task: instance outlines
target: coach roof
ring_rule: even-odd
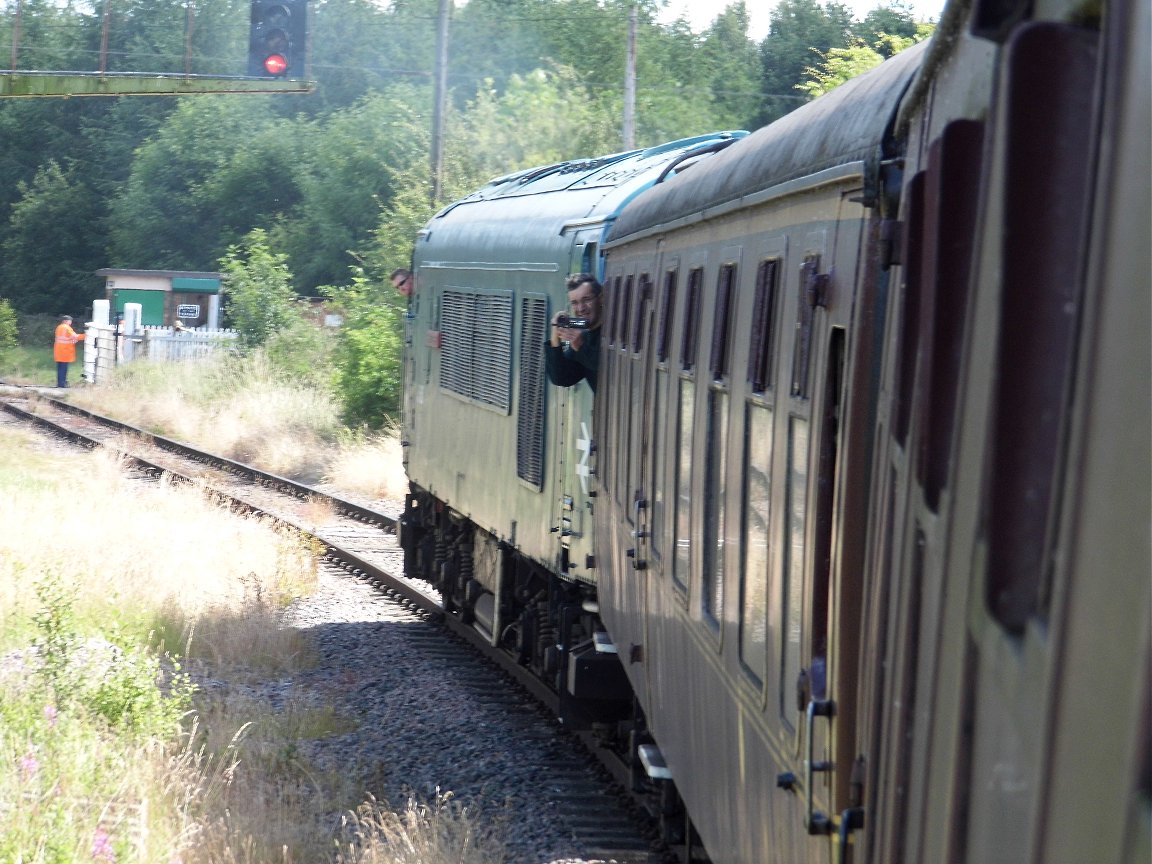
[[[609,236],[609,243],[749,196],[786,182],[844,164],[879,159],[881,145],[891,125],[901,99],[918,68],[926,43],[920,43],[752,134],[717,154],[643,192],[620,214]]]

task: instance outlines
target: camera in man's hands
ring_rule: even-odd
[[[589,319],[580,317],[572,317],[565,315],[561,315],[557,317],[555,326],[563,328],[576,329],[587,329],[589,325]]]

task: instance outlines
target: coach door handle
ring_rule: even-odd
[[[806,737],[807,757],[804,764],[805,774],[804,793],[806,797],[805,810],[805,826],[809,835],[823,835],[831,833],[832,823],[827,815],[814,809],[814,797],[813,778],[816,773],[833,771],[833,761],[815,761],[814,728],[816,717],[832,718],[835,706],[831,700],[809,700],[806,712]]]

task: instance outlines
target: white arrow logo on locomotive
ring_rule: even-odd
[[[591,438],[585,421],[581,421],[581,436],[577,441],[577,448],[581,455],[580,461],[576,468],[576,473],[580,480],[582,491],[586,496],[588,492],[588,479],[591,475],[591,471],[588,463],[591,450]]]

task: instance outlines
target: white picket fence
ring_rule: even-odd
[[[210,330],[206,328],[186,329],[179,332],[170,327],[145,326],[136,338],[142,337],[142,354],[144,359],[168,362],[178,362],[207,359],[220,352],[236,348],[239,332],[231,329],[222,329]]]
[[[139,328],[134,332],[126,332],[114,326],[89,322],[85,325],[84,358],[84,378],[93,384],[107,378],[113,368],[122,363],[144,360],[159,362],[192,362],[210,358],[221,352],[234,349],[238,344],[239,333],[231,329],[189,329],[177,332],[171,327],[149,326]]]

